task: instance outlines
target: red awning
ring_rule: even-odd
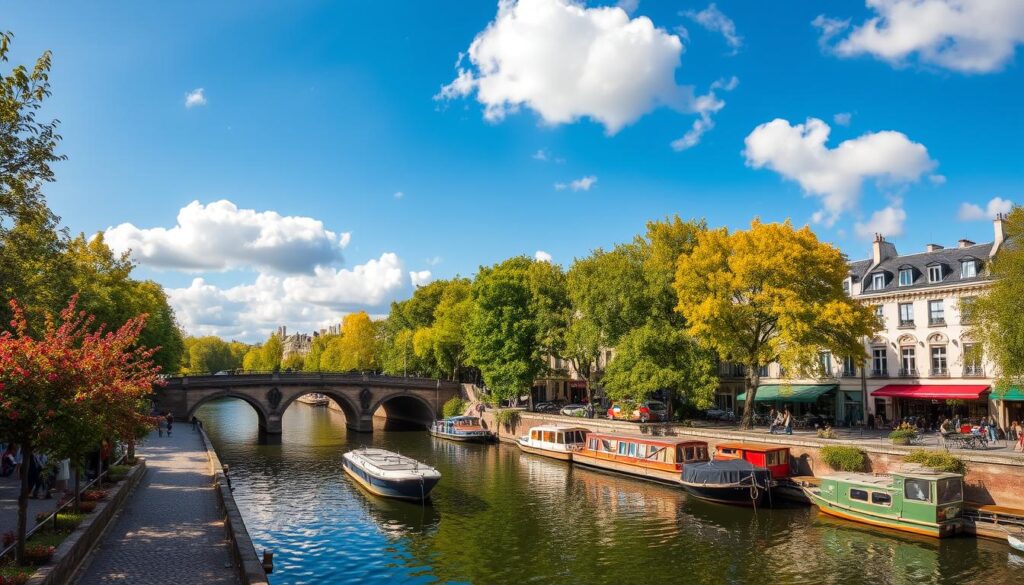
[[[989,385],[910,385],[890,384],[872,392],[872,396],[876,396],[938,400],[958,399],[965,400],[971,400],[980,399],[989,389]]]
[[[569,380],[569,388],[580,389],[586,389],[586,380]]]

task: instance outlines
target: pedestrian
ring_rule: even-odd
[[[783,425],[785,429],[785,433],[788,435],[792,435],[792,417],[787,406],[784,410],[783,421]]]
[[[167,427],[167,434],[169,438],[172,434],[173,420],[173,415],[169,412],[165,416]]]
[[[163,437],[165,429],[166,423],[166,419],[163,417],[159,417],[157,423],[159,437]]]
[[[37,495],[41,470],[39,459],[39,454],[33,454],[27,463],[28,467],[28,482],[31,489],[30,499],[38,499]]]
[[[991,415],[990,419],[989,430],[989,437],[991,442],[996,442],[998,437],[998,432],[999,428],[995,417]]]
[[[0,477],[7,477],[13,474],[16,467],[15,458],[16,446],[13,444],[8,444],[0,456]]]
[[[592,403],[588,402],[585,409],[586,413],[586,417],[589,419],[593,419],[594,417],[594,408]]]
[[[196,431],[197,429],[198,424],[198,420],[194,415],[191,419],[191,423],[192,431]]]

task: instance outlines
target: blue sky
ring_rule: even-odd
[[[857,259],[868,255],[870,232],[884,230],[901,251],[992,237],[988,212],[1024,198],[1024,124],[1019,46],[1024,40],[1024,14],[1016,0],[985,0],[977,10],[956,13],[945,0],[933,0],[934,18],[878,6],[858,0],[825,3],[644,0],[607,12],[615,3],[524,0],[500,10],[494,1],[424,2],[221,2],[107,3],[6,2],[0,27],[16,33],[12,63],[27,63],[46,48],[54,51],[53,92],[46,112],[60,119],[64,154],[47,197],[72,231],[91,233],[118,225],[116,243],[136,248],[141,273],[168,286],[183,324],[189,331],[258,340],[278,322],[306,330],[356,308],[385,313],[387,302],[411,293],[410,272],[430,271],[432,278],[474,274],[479,265],[543,250],[560,264],[633,237],[647,220],[674,213],[740,229],[753,218],[811,223],[817,233]],[[688,149],[672,147],[699,119],[710,123]],[[179,211],[195,201],[193,231],[174,231]],[[460,73],[470,82],[439,95]],[[203,97],[186,106],[186,95],[201,88]]]

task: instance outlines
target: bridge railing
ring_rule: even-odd
[[[432,378],[387,375],[368,371],[270,371],[232,370],[213,373],[192,373],[181,375],[167,375],[162,378],[167,386],[203,385],[207,384],[232,385],[275,382],[294,383],[310,383],[317,384],[347,382],[369,382],[403,386],[430,387],[458,386],[459,382]]]

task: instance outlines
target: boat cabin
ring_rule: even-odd
[[[714,460],[733,460],[738,459],[745,460],[757,467],[765,468],[771,471],[773,479],[782,479],[790,476],[790,458],[789,447],[768,444],[748,443],[722,443],[717,445]]]
[[[683,463],[708,461],[708,450],[707,443],[684,438],[668,437],[656,437],[644,435],[600,433],[587,433],[587,443],[583,451],[594,458],[633,463],[652,468],[681,473]]]
[[[457,430],[484,430],[480,420],[478,417],[470,416],[458,416],[444,419],[446,426],[450,426]]]
[[[586,442],[587,429],[580,427],[573,427],[553,425],[542,425],[530,429],[527,442],[528,446],[557,450],[578,450],[583,448]]]

